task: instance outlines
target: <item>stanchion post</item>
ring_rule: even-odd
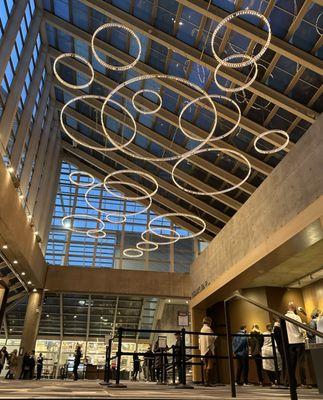
[[[280,319],[280,324],[282,340],[284,355],[286,362],[289,383],[290,393],[290,399],[293,400],[298,400],[297,389],[297,384],[295,380],[295,376],[293,374],[290,357],[289,350],[289,344],[287,330],[286,326],[286,322],[284,319]]]
[[[175,385],[176,379],[176,375],[175,364],[176,360],[175,355],[175,348],[173,345],[172,350],[172,375],[173,385]]]
[[[185,328],[182,328],[181,333],[181,363],[180,367],[181,371],[181,378],[182,382],[177,386],[175,387],[178,388],[193,389],[193,386],[187,385],[186,380],[186,333]]]
[[[277,385],[279,385],[280,384],[279,371],[277,356],[276,348],[275,343],[275,341],[273,333],[271,333],[271,339],[273,351],[274,364],[276,376]]]
[[[236,391],[235,381],[234,366],[233,352],[232,345],[232,338],[231,334],[232,334],[230,317],[229,312],[229,304],[228,302],[224,302],[225,318],[226,322],[227,344],[228,356],[228,360],[230,375],[231,395],[233,398],[237,398]]]
[[[126,388],[127,386],[123,384],[120,383],[121,364],[122,350],[122,340],[123,330],[121,326],[119,329],[118,327],[118,341],[117,360],[117,365],[116,378],[116,382],[115,384],[110,386],[112,388]]]

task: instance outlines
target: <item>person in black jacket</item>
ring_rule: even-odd
[[[74,356],[74,365],[73,369],[74,379],[75,381],[78,380],[78,369],[81,359],[82,356],[81,347],[80,345],[77,345]]]
[[[277,316],[273,318],[274,323],[273,332],[274,338],[277,345],[277,348],[282,360],[282,379],[281,383],[279,379],[278,384],[282,383],[286,385],[288,379],[287,374],[286,361],[285,357],[283,344],[282,335],[280,324],[280,320]]]
[[[35,368],[36,362],[35,356],[35,352],[34,349],[31,353],[31,354],[28,361],[29,371],[29,378],[31,381],[34,377]]]
[[[176,341],[173,347],[176,368],[178,373],[179,383],[182,384],[183,382],[183,374],[184,372],[182,366],[182,339],[181,332],[179,331],[175,333],[175,337]]]
[[[236,384],[241,385],[241,376],[242,374],[243,385],[247,386],[249,385],[248,381],[249,365],[249,347],[247,333],[246,325],[241,325],[240,329],[237,333],[233,338],[232,343],[233,353],[236,358],[237,362],[236,380]]]
[[[135,381],[137,380],[138,375],[140,372],[140,360],[137,352],[134,352],[133,357],[133,365],[132,380]]]
[[[263,335],[260,330],[258,325],[254,324],[252,329],[250,333],[249,339],[250,353],[254,360],[255,361],[258,379],[258,385],[263,385],[262,359],[261,350],[262,352],[262,347],[264,343],[264,339]]]
[[[4,367],[6,360],[8,363],[9,357],[9,355],[7,351],[5,345],[0,351],[0,375]]]
[[[42,355],[42,354],[41,352],[37,358],[37,375],[36,379],[39,380],[41,379],[42,371],[43,367],[43,363],[44,359]]]
[[[22,366],[22,367],[19,379],[27,379],[29,366],[29,360],[30,354],[27,352],[26,351],[23,357]]]

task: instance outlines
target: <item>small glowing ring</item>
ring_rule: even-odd
[[[162,98],[159,93],[153,90],[147,89],[143,89],[138,91],[133,95],[131,102],[132,100],[132,104],[135,110],[140,113],[146,115],[148,115],[156,113],[161,109],[162,105]],[[147,111],[145,111],[141,109],[136,106],[135,101],[136,97],[140,94],[145,92],[148,93],[151,93],[155,95],[156,95],[159,101],[159,105],[153,110]]]
[[[90,215],[84,214],[69,214],[71,215],[64,216],[62,219],[62,224],[64,228],[69,230],[73,232],[80,233],[92,232],[93,233],[104,230],[105,226],[104,222],[100,219]],[[102,226],[95,229],[77,229],[65,226],[64,222],[68,219],[75,218],[75,217],[79,217],[82,218],[87,219],[87,218],[100,224]]]
[[[139,38],[135,32],[129,28],[121,24],[117,23],[106,23],[97,28],[95,32],[93,34],[91,40],[91,47],[93,54],[98,62],[105,67],[112,70],[119,71],[123,71],[131,69],[139,60],[142,52],[141,42],[140,42]],[[98,55],[95,49],[94,42],[96,37],[98,33],[104,29],[111,28],[112,28],[114,27],[126,30],[129,33],[134,37],[138,45],[138,54],[134,61],[132,63],[122,66],[115,66],[111,64],[109,64],[103,61]]]
[[[157,250],[159,246],[158,243],[157,243],[150,241],[146,240],[148,241],[142,241],[137,243],[136,246],[137,249],[140,250],[147,252],[151,252]],[[145,248],[143,247],[148,245],[148,246],[151,245],[154,247],[150,248]]]
[[[102,230],[95,231],[93,230],[88,230],[86,233],[88,237],[95,238],[93,239],[98,239],[106,237],[106,232]]]
[[[190,193],[196,195],[207,195],[211,196],[229,192],[238,188],[244,183],[246,182],[249,177],[251,173],[252,168],[250,163],[248,159],[242,154],[234,150],[222,148],[208,148],[206,149],[201,149],[193,153],[196,155],[204,152],[215,151],[220,151],[224,153],[230,153],[234,154],[243,159],[246,164],[248,168],[248,172],[245,178],[243,179],[237,184],[225,189],[211,192],[203,192],[187,189],[182,186],[177,182],[174,174],[175,170],[181,162],[190,157],[190,155],[184,157],[176,162],[173,167],[171,173],[172,179],[176,186],[185,192]]]
[[[121,145],[111,140],[107,132],[105,130],[105,136],[107,136],[109,140],[116,147],[111,147],[109,148],[101,146],[92,146],[85,142],[76,138],[67,129],[63,120],[63,115],[67,107],[72,103],[78,100],[88,99],[90,98],[94,99],[105,100],[106,98],[102,96],[96,95],[81,95],[70,100],[62,107],[60,115],[60,119],[61,125],[64,131],[73,141],[91,149],[101,151],[110,151],[121,150],[132,142],[136,136],[137,128],[136,122],[130,112],[124,106],[113,100],[109,99],[110,102],[118,106],[129,116],[132,121],[134,125],[134,130],[133,134],[129,140],[125,143]]]
[[[206,228],[206,224],[204,220],[201,218],[195,215],[182,213],[166,213],[168,214],[159,215],[150,220],[148,224],[148,229],[158,229],[152,227],[152,224],[157,220],[164,217],[169,218],[175,217],[195,219],[202,227],[200,231],[196,233],[193,233],[187,236],[180,236],[179,240],[190,239],[194,238],[203,234]],[[156,235],[164,238],[171,239],[171,236],[155,233]]]
[[[112,97],[115,94],[124,87],[133,83],[149,79],[167,79],[172,80],[176,82],[180,82],[196,90],[206,97],[209,102],[213,112],[214,112],[215,118],[213,125],[211,130],[205,139],[193,149],[179,155],[167,157],[144,157],[141,155],[136,154],[124,148],[121,150],[126,154],[132,157],[140,159],[146,161],[167,161],[178,160],[182,158],[183,156],[193,154],[197,150],[203,147],[209,140],[212,136],[215,131],[217,122],[217,114],[215,106],[213,101],[208,97],[208,93],[202,89],[197,85],[183,78],[177,76],[161,74],[151,74],[149,75],[139,76],[128,80],[120,84],[108,94],[102,106],[101,113],[101,124],[104,131],[107,134],[104,122],[104,109],[106,104]],[[115,145],[115,143],[112,138],[109,137],[110,142]],[[171,148],[170,151],[175,152],[171,150]]]
[[[219,63],[215,69],[214,72],[214,80],[218,87],[222,90],[228,92],[237,92],[241,91],[250,87],[255,80],[257,76],[258,72],[258,66],[256,62],[252,59],[252,57],[246,54],[234,54],[224,58],[224,60],[226,60],[243,57],[248,59],[252,61],[250,62],[253,63],[255,67],[255,71],[253,77],[245,84],[236,88],[231,88],[224,86],[219,83],[217,78],[217,74],[219,70],[223,64]]]
[[[96,184],[92,186],[86,191],[84,196],[86,202],[88,206],[99,213],[106,214],[106,221],[115,224],[120,224],[125,222],[127,217],[131,217],[145,212],[150,208],[152,203],[152,199],[150,195],[147,190],[139,185],[132,183],[120,181],[114,182],[115,183],[120,184],[124,184],[129,186],[143,191],[149,199],[148,205],[141,210],[137,212],[131,213],[117,213],[119,212],[112,213],[105,211],[94,206],[88,198],[89,195],[92,189],[103,186],[102,182]],[[109,218],[114,217],[120,218],[122,215],[121,221],[114,221]],[[108,193],[113,196],[119,198],[122,200],[126,200],[128,199],[117,197],[113,192],[109,191]]]
[[[91,186],[95,184],[95,179],[93,175],[85,171],[74,171],[69,174],[69,179],[71,183],[77,186],[82,187],[87,187]],[[83,175],[91,179],[91,182],[87,183],[81,183],[74,180],[73,177],[76,175]]]
[[[123,254],[125,257],[132,258],[139,258],[143,255],[143,251],[139,249],[135,248],[128,248],[123,250]]]
[[[232,103],[236,108],[238,113],[238,116],[237,121],[233,128],[224,134],[220,136],[218,136],[214,138],[209,139],[210,142],[213,141],[219,140],[225,137],[230,135],[239,125],[241,118],[241,111],[239,105],[233,100],[231,98],[220,95],[208,95],[208,97],[212,98],[225,99]],[[183,114],[186,110],[188,108],[193,104],[196,102],[201,100],[207,98],[206,96],[201,96],[197,98],[192,100],[185,105],[181,111],[179,118],[179,123],[182,131],[185,135],[191,139],[201,141],[205,139],[201,139],[194,137],[190,136],[184,129],[181,125],[181,119]]]
[[[175,243],[180,239],[180,234],[176,231],[170,228],[166,227],[160,227],[162,228],[158,228],[150,229],[152,228],[147,229],[141,233],[141,239],[145,242],[153,242],[159,245],[167,245]],[[175,237],[171,238],[173,239],[165,242],[156,242],[150,238],[149,240],[144,237],[145,234],[148,233],[152,234],[156,236],[163,237],[158,233],[155,231],[158,229],[162,229],[167,230],[175,234]]]
[[[261,58],[261,57],[266,51],[269,46],[271,39],[271,27],[269,22],[267,18],[262,14],[254,10],[244,9],[245,10],[240,10],[233,13],[227,16],[226,18],[222,19],[213,32],[211,39],[211,47],[213,55],[218,62],[222,65],[231,68],[241,68],[249,65],[253,62],[255,62]],[[214,47],[214,41],[217,34],[224,25],[228,22],[236,17],[241,15],[253,15],[263,20],[263,21],[267,27],[268,31],[268,36],[266,41],[263,47],[258,54],[254,56],[247,61],[239,63],[234,63],[226,62],[226,59],[221,59],[217,54]]]
[[[65,86],[74,89],[82,89],[90,86],[92,83],[94,79],[94,70],[91,64],[88,60],[81,56],[75,53],[66,53],[59,55],[55,60],[53,66],[53,70],[54,74],[58,81],[64,85]],[[84,84],[82,85],[74,85],[67,82],[60,77],[57,71],[57,62],[66,57],[71,57],[83,62],[87,65],[90,70],[91,74],[90,80]]]
[[[289,142],[289,136],[287,132],[282,130],[278,130],[274,129],[275,130],[269,130],[262,133],[258,135],[254,141],[254,147],[256,150],[258,152],[262,154],[273,154],[282,150],[287,147],[287,146]],[[285,135],[286,140],[282,145],[277,148],[271,149],[273,150],[263,150],[258,147],[257,144],[259,140],[264,138],[265,137],[271,133],[278,133],[283,135],[284,137]]]
[[[157,180],[151,175],[147,173],[136,170],[129,169],[127,170],[121,170],[115,171],[111,173],[106,176],[103,182],[103,185],[108,193],[109,193],[113,196],[123,200],[128,200],[133,201],[142,200],[153,197],[157,192],[159,187],[158,184]],[[155,185],[155,189],[150,193],[147,194],[143,196],[139,196],[131,197],[120,196],[115,193],[111,192],[111,190],[107,187],[107,183],[109,186],[109,182],[107,182],[110,178],[120,174],[125,174],[128,173],[133,173],[143,177],[150,181]],[[119,181],[111,181],[110,185],[113,184],[121,184],[121,182]],[[126,182],[122,182],[122,184],[133,185],[133,184]],[[140,189],[147,192],[145,189],[139,186]]]

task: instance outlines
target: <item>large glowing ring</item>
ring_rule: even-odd
[[[95,183],[95,179],[93,175],[85,171],[74,171],[69,174],[69,179],[71,183],[77,186],[82,187],[89,187],[93,185]],[[82,175],[87,177],[91,179],[91,181],[87,183],[82,183],[74,180],[73,177],[76,175]]]
[[[174,156],[166,157],[145,157],[141,155],[135,153],[124,148],[121,149],[124,153],[132,157],[137,158],[141,160],[148,161],[166,161],[179,160],[184,156],[192,154],[197,150],[203,147],[209,140],[212,136],[215,130],[217,122],[217,115],[216,108],[213,101],[210,97],[207,92],[202,89],[197,85],[183,78],[175,76],[162,74],[151,74],[149,75],[145,75],[132,78],[120,84],[108,94],[102,106],[101,113],[101,121],[102,127],[112,144],[115,143],[113,139],[109,137],[105,127],[104,120],[104,111],[105,105],[109,102],[113,95],[117,93],[121,89],[126,86],[136,82],[145,80],[150,79],[167,79],[182,83],[196,90],[202,94],[208,100],[213,111],[215,116],[212,128],[206,138],[202,141],[194,148],[182,154]],[[172,151],[171,149],[168,150]]]
[[[206,152],[213,151],[220,151],[226,153],[231,153],[236,155],[242,159],[247,164],[248,168],[248,172],[245,178],[235,185],[225,189],[211,192],[203,192],[187,189],[180,185],[176,180],[175,175],[175,171],[181,162],[190,157],[190,155],[184,157],[176,162],[173,167],[171,172],[173,183],[174,181],[175,185],[184,191],[196,195],[209,195],[211,196],[229,192],[238,188],[244,183],[246,182],[249,177],[251,173],[251,165],[248,159],[242,154],[237,151],[229,149],[221,148],[208,148],[206,149],[202,149],[194,152],[194,156],[195,155]]]
[[[91,85],[94,79],[94,70],[91,64],[88,60],[81,56],[77,54],[73,53],[66,53],[59,55],[55,60],[53,66],[53,70],[54,74],[58,81],[64,85],[65,86],[74,89],[82,89],[87,87]],[[71,57],[76,59],[86,64],[90,70],[91,76],[89,81],[82,85],[77,85],[71,84],[62,79],[59,75],[57,71],[57,62],[66,57]]]
[[[105,67],[112,70],[119,71],[124,71],[130,69],[139,61],[141,54],[142,50],[141,43],[139,39],[139,38],[134,31],[124,25],[117,23],[106,23],[97,28],[95,32],[93,33],[91,41],[91,47],[93,54],[98,62]],[[123,29],[132,35],[136,41],[138,45],[138,54],[134,61],[132,63],[122,66],[116,66],[105,62],[100,58],[95,49],[94,41],[98,33],[103,30],[109,28],[114,28],[114,27]]]
[[[88,230],[86,233],[88,237],[90,237],[96,239],[100,239],[106,237],[106,232],[102,230],[95,231],[93,230]]]
[[[158,229],[152,226],[152,224],[161,218],[170,218],[174,217],[185,218],[189,218],[201,225],[201,227],[200,231],[191,234],[187,236],[181,236],[181,234],[179,239],[191,239],[200,236],[204,232],[206,228],[206,224],[204,220],[201,218],[197,216],[192,214],[178,213],[166,213],[168,214],[159,215],[150,220],[148,224],[148,229],[152,229],[154,230]],[[155,235],[168,239],[171,239],[172,237],[168,235],[160,234],[155,232]],[[163,227],[158,227],[161,228],[165,228]]]
[[[269,130],[262,133],[258,135],[254,141],[254,147],[256,150],[257,151],[262,154],[273,154],[282,150],[287,147],[287,146],[289,142],[289,136],[287,132],[282,130],[278,130],[274,129],[275,130]],[[282,134],[286,139],[286,141],[280,146],[271,150],[263,150],[258,147],[257,144],[259,140],[264,138],[265,137],[271,133],[275,133]]]
[[[239,105],[233,100],[231,98],[219,95],[208,95],[208,97],[212,98],[225,99],[232,103],[235,107],[237,109],[238,115],[237,121],[234,126],[234,127],[224,134],[220,136],[217,136],[214,138],[209,139],[210,142],[213,141],[219,140],[225,137],[230,135],[239,125],[241,118],[241,111]],[[179,118],[179,124],[181,124],[181,119],[183,114],[186,110],[188,108],[193,104],[196,102],[206,98],[206,96],[199,96],[201,97],[192,100],[185,105],[181,111]],[[195,137],[193,137],[185,131],[183,127],[181,127],[181,129],[184,134],[191,139],[200,141],[205,139],[198,139]]]
[[[150,228],[146,230],[141,233],[141,239],[145,242],[151,242],[155,243],[159,245],[167,245],[175,243],[180,239],[180,235],[176,230],[166,227],[157,227],[155,228]],[[174,237],[170,238],[172,239],[165,242],[157,242],[150,238],[149,240],[144,237],[147,233],[157,236],[161,237],[159,233],[155,232],[159,229],[167,230],[173,234],[174,234]]]
[[[74,135],[70,133],[65,124],[63,120],[63,115],[67,107],[72,103],[78,100],[82,99],[90,99],[90,98],[94,99],[105,100],[106,98],[102,96],[96,95],[83,95],[73,98],[66,103],[63,107],[60,114],[60,119],[61,125],[64,131],[73,141],[91,149],[99,151],[110,151],[121,150],[125,147],[129,145],[134,139],[136,135],[137,127],[136,122],[131,114],[127,109],[127,108],[113,100],[109,99],[110,102],[120,107],[131,119],[134,126],[134,130],[133,134],[129,140],[125,143],[121,145],[113,141],[114,147],[109,148],[101,146],[93,146],[81,140],[77,139]],[[111,143],[111,140],[106,131],[106,135]]]
[[[269,46],[271,39],[271,29],[270,24],[266,17],[262,14],[254,10],[244,9],[245,10],[240,10],[233,13],[229,15],[221,21],[216,27],[211,37],[211,47],[213,55],[215,58],[221,65],[232,68],[241,68],[249,65],[253,62],[255,62],[261,58],[261,57],[266,51]],[[267,27],[268,31],[268,36],[266,41],[264,45],[258,54],[254,55],[252,58],[247,61],[239,63],[234,63],[226,62],[226,60],[221,58],[216,52],[214,46],[214,41],[217,34],[223,26],[236,17],[241,15],[253,15],[258,17],[263,20],[263,21]]]
[[[139,189],[144,192],[145,198],[149,198],[149,204],[141,210],[136,212],[129,213],[109,212],[105,211],[94,206],[88,198],[89,195],[92,189],[103,186],[106,188],[103,183],[99,183],[92,186],[85,192],[85,200],[88,206],[93,209],[99,213],[106,214],[106,221],[107,221],[113,224],[120,224],[125,222],[127,217],[131,217],[148,211],[151,206],[152,202],[151,196],[147,190],[139,185],[132,183],[121,181],[117,181],[112,183],[127,185],[133,188]],[[109,190],[109,194],[122,200],[125,200],[125,198],[122,198]],[[110,217],[120,218],[122,220],[115,221]]]
[[[107,175],[103,181],[103,185],[108,193],[109,193],[113,196],[123,200],[128,200],[133,201],[142,200],[153,197],[157,193],[158,189],[158,183],[156,179],[151,175],[147,173],[143,172],[139,170],[126,169],[122,170],[115,171]],[[106,185],[123,184],[133,186],[133,184],[127,182],[113,181],[108,182],[111,178],[121,174],[126,174],[129,173],[137,174],[143,177],[152,182],[155,187],[153,191],[143,196],[138,196],[132,197],[121,195],[112,192]],[[141,191],[142,190],[147,192],[145,188],[139,187]]]
[[[241,91],[250,87],[255,80],[257,76],[258,72],[258,68],[257,64],[252,58],[252,57],[246,54],[234,54],[224,58],[224,60],[227,60],[236,58],[240,58],[240,57],[248,59],[254,64],[255,70],[253,75],[251,79],[245,84],[236,88],[231,88],[224,86],[220,84],[217,78],[217,74],[219,70],[223,64],[219,63],[215,69],[214,74],[214,80],[218,87],[222,90],[228,92],[237,92]]]
[[[133,95],[131,102],[132,100],[132,104],[136,111],[142,114],[147,115],[153,114],[158,112],[161,109],[162,105],[162,98],[159,93],[153,90],[147,89],[143,89],[138,91]],[[155,95],[156,95],[159,101],[159,105],[153,110],[146,111],[141,109],[136,106],[135,101],[136,97],[140,94],[145,92],[147,93],[151,93]]]
[[[143,251],[139,249],[135,248],[128,248],[123,250],[123,254],[125,257],[132,258],[139,258],[143,255]]]
[[[137,249],[140,250],[147,252],[151,252],[157,250],[159,246],[157,243],[150,241],[146,240],[148,241],[142,241],[137,243],[136,246]],[[149,246],[151,245],[153,247],[149,248],[148,248],[144,246]]]
[[[62,224],[64,228],[77,233],[84,233],[89,232],[93,233],[104,230],[105,226],[104,222],[100,219],[90,215],[84,214],[69,214],[71,215],[64,216],[62,219]],[[78,217],[94,221],[100,225],[97,229],[80,229],[68,227],[65,225],[65,221],[69,219],[75,218]]]

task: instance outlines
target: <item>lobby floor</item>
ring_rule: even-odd
[[[35,399],[39,398],[44,399],[89,399],[110,398],[120,400],[150,399],[159,400],[166,400],[170,399],[179,400],[227,400],[231,399],[229,386],[208,388],[201,387],[197,387],[193,390],[186,390],[176,389],[166,386],[161,386],[151,383],[128,383],[127,389],[113,389],[100,386],[98,381],[80,381],[76,382],[72,381],[48,380],[36,381],[0,380],[0,399],[8,399],[12,398],[19,399]],[[238,387],[238,399],[248,400],[281,399],[289,399],[289,392],[286,390],[280,390],[267,388],[251,387]],[[323,399],[323,395],[319,395],[316,389],[301,389],[298,391],[300,400],[310,400]]]

